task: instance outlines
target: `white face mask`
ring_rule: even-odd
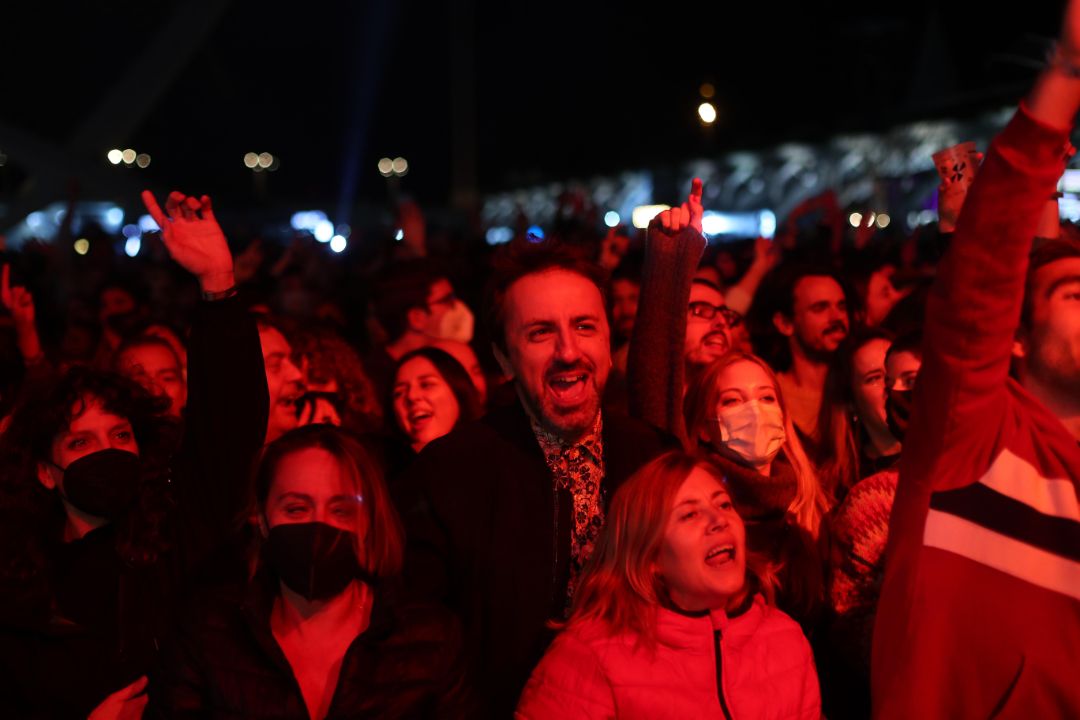
[[[467,343],[472,340],[474,327],[474,316],[466,304],[460,300],[456,299],[450,308],[440,319],[434,335],[441,339]]]
[[[762,404],[757,400],[752,400],[731,408],[721,410],[716,420],[719,427],[721,442],[729,449],[737,454],[755,467],[771,462],[781,448],[786,438],[782,412],[778,404]]]

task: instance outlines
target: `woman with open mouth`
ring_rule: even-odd
[[[406,437],[412,453],[419,453],[428,443],[449,433],[459,421],[476,419],[480,414],[480,405],[477,391],[465,368],[447,352],[431,347],[424,347],[403,356],[398,363],[392,388],[392,408],[397,427]]]
[[[746,524],[749,548],[764,555],[776,567],[781,590],[777,604],[807,628],[814,623],[824,601],[822,560],[816,546],[821,523],[830,504],[794,429],[775,373],[764,361],[753,355],[733,351],[714,363],[690,384],[684,405],[687,431],[691,444],[720,468],[736,508]]]
[[[798,624],[771,604],[771,579],[762,560],[747,553],[744,526],[732,503],[719,469],[709,461],[677,451],[666,453],[642,468],[619,489],[612,502],[608,521],[582,577],[568,622],[531,676],[516,710],[518,720],[549,718],[769,717],[820,718],[819,688],[810,647]]]

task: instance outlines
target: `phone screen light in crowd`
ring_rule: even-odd
[[[706,125],[712,125],[717,120],[717,111],[715,106],[709,102],[704,102],[699,105],[697,111],[701,122]]]
[[[402,229],[397,229],[394,236],[395,241],[400,242],[404,239],[404,233]]]
[[[115,206],[106,210],[104,216],[105,222],[112,227],[112,231],[115,231],[122,223],[124,219],[124,211],[120,208]]]
[[[670,209],[668,205],[658,204],[660,205],[644,205],[638,206],[633,209],[631,219],[634,227],[640,229],[646,229],[653,218],[657,215],[665,210]]]
[[[135,163],[139,168],[144,169],[149,166],[151,162],[151,158],[147,153],[141,153],[136,156]]]
[[[123,160],[123,151],[119,149],[110,149],[107,154],[107,158],[110,163],[114,165],[120,164]]]
[[[149,214],[145,214],[139,217],[138,224],[142,233],[157,232],[160,228]]]
[[[849,215],[849,223],[853,228],[857,228],[861,225],[863,218],[862,213],[854,212]]]
[[[293,229],[297,231],[304,231],[313,232],[318,224],[328,220],[326,213],[319,210],[312,210],[310,211],[302,211],[294,213],[290,219],[290,223]]]
[[[759,224],[758,233],[761,237],[768,238],[773,238],[777,227],[777,222],[775,213],[767,209],[759,212]]]
[[[526,237],[529,242],[533,243],[537,243],[545,239],[545,234],[542,228],[537,225],[532,225],[526,232]]]
[[[891,220],[890,216],[886,213],[881,213],[877,215],[876,224],[879,229],[884,229],[890,224]]]
[[[378,169],[380,174],[385,177],[390,177],[393,173],[393,160],[384,156],[378,162]]]
[[[253,152],[249,152],[244,155],[243,161],[245,166],[250,169],[254,169],[258,166],[259,162],[259,155]]]
[[[345,238],[339,235],[334,235],[330,240],[330,249],[336,253],[341,253],[347,248],[347,242]]]
[[[90,244],[88,240],[84,238],[80,238],[75,241],[73,245],[74,250],[77,254],[81,255],[85,255],[89,252]]]
[[[122,229],[122,235],[126,238],[131,238],[140,236],[141,234],[140,228],[134,224],[126,224]]]
[[[490,227],[486,232],[485,237],[487,244],[494,245],[504,244],[510,241],[513,237],[513,232],[511,228],[503,226]]]
[[[137,237],[130,237],[125,241],[124,250],[126,255],[130,257],[136,257],[141,248],[141,238]]]
[[[604,219],[605,225],[610,228],[614,228],[620,223],[621,219],[619,215],[616,211],[609,211],[605,214]]]
[[[332,223],[327,220],[321,220],[314,225],[313,233],[316,240],[322,243],[330,242],[334,234],[334,227]]]

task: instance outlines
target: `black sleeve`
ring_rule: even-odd
[[[257,326],[238,296],[224,300],[201,303],[196,312],[188,348],[188,399],[185,434],[177,464],[176,492],[179,508],[181,544],[187,572],[193,573],[210,554],[234,542],[240,516],[247,498],[248,481],[253,461],[263,444],[269,412],[269,398]]]

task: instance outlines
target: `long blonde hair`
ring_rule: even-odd
[[[762,368],[773,386],[782,412],[786,438],[781,450],[793,469],[796,477],[796,494],[786,512],[816,540],[822,520],[829,509],[829,500],[821,486],[818,476],[799,439],[784,400],[780,385],[772,368],[763,359],[748,353],[733,351],[716,360],[691,382],[684,403],[684,411],[689,439],[703,455],[710,451],[703,441],[706,429],[715,413],[720,394],[719,377],[726,369],[739,362],[751,362]]]

